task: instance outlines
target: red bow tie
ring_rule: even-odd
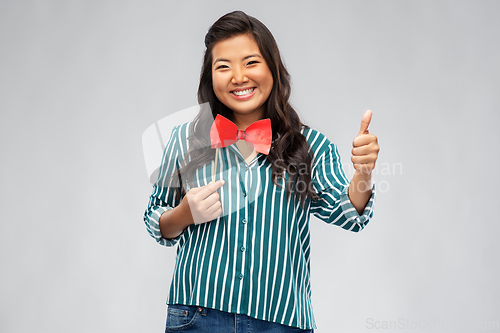
[[[235,124],[228,119],[218,114],[215,119],[210,132],[212,148],[219,148],[228,146],[241,139],[251,144],[251,145],[255,151],[268,155],[271,145],[272,133],[271,122],[269,118],[260,120],[253,123],[244,130],[239,130]]]

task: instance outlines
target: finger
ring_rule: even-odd
[[[372,116],[372,112],[371,110],[367,110],[363,116],[361,122],[360,130],[359,131],[358,135],[361,134],[367,134],[368,132],[368,128],[371,121]]]
[[[353,147],[359,147],[371,144],[372,143],[377,143],[378,141],[378,137],[372,134],[367,134],[361,135],[357,134],[359,135],[353,140]]]
[[[199,192],[204,188],[202,187],[195,187],[191,188],[188,192],[192,193],[190,194],[195,194]]]
[[[216,216],[220,215],[220,214],[222,210],[222,206],[220,202],[218,200],[214,205],[210,206],[207,210],[208,214],[213,218],[214,214]]]
[[[202,207],[206,207],[206,209],[207,209],[218,202],[219,202],[219,196],[218,192],[214,192],[211,194],[202,201]]]
[[[208,197],[211,194],[216,191],[222,186],[223,186],[225,182],[224,180],[220,180],[215,182],[212,183],[212,182],[202,187],[202,188],[198,194],[198,196],[202,197],[202,199],[204,199]]]
[[[369,142],[371,143],[365,145],[359,146],[355,146],[352,150],[351,152],[353,156],[369,155],[370,154],[374,153],[378,153],[379,149],[379,146],[377,142]]]
[[[366,145],[358,147],[353,148],[351,152],[352,154],[352,156],[362,156],[371,154],[373,152],[373,148],[372,144],[368,144],[370,145]]]
[[[375,162],[377,158],[377,156],[370,154],[371,155],[353,156],[352,155],[351,160],[353,164],[371,164]]]

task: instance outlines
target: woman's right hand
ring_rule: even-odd
[[[213,183],[212,182],[205,186],[192,188],[187,192],[181,203],[181,204],[185,205],[187,204],[192,216],[193,224],[202,224],[213,220],[220,216],[222,212],[222,207],[217,190],[225,183],[224,179]]]

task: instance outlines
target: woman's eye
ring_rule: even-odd
[[[251,61],[246,64],[248,65],[255,64],[259,62],[257,61]]]
[[[226,68],[230,68],[226,65],[221,65],[217,67],[216,70]]]

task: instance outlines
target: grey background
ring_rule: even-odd
[[[379,188],[375,217],[364,231],[355,235],[312,218],[312,275],[313,305],[319,332],[366,332],[378,322],[396,321],[403,326],[390,331],[406,331],[416,324],[426,331],[476,332],[482,321],[500,321],[498,190],[500,76],[499,1],[371,1],[249,2],[105,1],[0,1],[0,142],[2,162],[0,168],[0,332],[159,332],[164,329],[165,303],[175,258],[175,249],[160,247],[148,236],[142,218],[151,189],[142,156],[141,135],[148,126],[167,115],[196,104],[196,93],[206,30],[221,15],[239,8],[263,21],[274,34],[293,80],[293,104],[308,124],[324,132],[339,148],[346,172],[351,175],[350,146],[366,108],[375,111],[370,131],[378,136],[381,148],[376,178]]]

